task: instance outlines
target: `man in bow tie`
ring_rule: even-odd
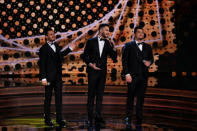
[[[57,44],[59,43],[55,42],[56,38],[54,31],[51,29],[46,29],[46,43],[40,48],[39,52],[39,56],[40,78],[42,82],[42,86],[43,84],[45,87],[45,91],[44,110],[44,114],[45,124],[49,126],[53,126],[53,123],[51,122],[50,115],[50,109],[52,94],[54,88],[55,93],[55,97],[56,115],[56,122],[61,126],[65,126],[65,123],[62,117],[62,63],[63,57],[70,53],[75,47],[75,44],[71,44],[66,50],[62,51],[61,50],[62,48]]]
[[[132,130],[131,124],[131,120],[134,102],[134,97],[135,95],[137,99],[136,104],[136,129],[137,131],[141,131],[142,129],[141,125],[142,123],[142,117],[144,98],[145,95],[147,84],[148,69],[153,62],[154,61],[151,46],[143,42],[144,38],[144,33],[143,28],[137,26],[134,30],[135,40],[125,44],[122,51],[122,60],[123,72],[125,76],[128,87],[127,99],[126,116],[126,127],[128,130]]]
[[[115,47],[112,41],[109,40],[109,25],[107,24],[100,24],[99,27],[99,32],[98,37],[92,38],[88,40],[87,41],[82,58],[85,62],[87,65],[88,81],[88,98],[87,102],[88,118],[88,129],[92,131],[93,115],[93,111],[95,96],[96,98],[96,105],[95,124],[98,125],[104,125],[105,123],[101,115],[102,103],[106,78],[107,66],[107,57],[108,55],[112,58],[114,62],[116,62],[117,54],[116,48]]]

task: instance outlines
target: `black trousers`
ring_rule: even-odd
[[[127,102],[126,113],[128,118],[131,123],[131,119],[133,111],[134,102],[134,98],[136,95],[136,124],[140,124],[142,123],[143,115],[143,108],[144,100],[147,84],[147,77],[144,76],[144,75],[138,74],[140,75],[137,75],[133,77],[132,76],[132,81],[131,83],[127,83],[128,85]]]
[[[104,90],[106,79],[106,71],[100,70],[102,71],[100,71],[93,70],[88,72],[88,95],[87,104],[88,116],[88,120],[91,121],[92,121],[93,117],[93,114],[94,102],[96,96],[96,118],[101,118],[102,105]]]
[[[61,121],[62,119],[62,81],[60,80],[56,80],[58,81],[55,81],[51,83],[49,84],[51,85],[45,86],[45,93],[44,108],[44,115],[45,121],[49,121],[51,120],[50,117],[50,113],[51,101],[53,89],[54,89],[55,94],[55,98],[56,114],[56,121]]]

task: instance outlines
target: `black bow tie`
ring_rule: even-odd
[[[137,43],[138,46],[143,44],[142,41],[141,43]]]
[[[55,44],[55,42],[47,42],[51,45]]]
[[[101,38],[100,37],[100,41],[105,41],[105,39]]]

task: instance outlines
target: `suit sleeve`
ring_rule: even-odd
[[[90,52],[91,48],[90,45],[91,47],[89,39],[86,43],[86,47],[85,45],[84,51],[82,55],[82,58],[84,62],[88,65],[90,62],[91,64],[91,59],[90,56],[91,58],[90,54],[91,56]]]
[[[109,54],[115,64],[117,61],[117,51],[118,50],[114,51],[112,46],[109,44],[108,49]]]
[[[127,44],[126,43],[122,50],[122,61],[123,73],[126,74],[124,75],[129,74],[128,65],[128,60],[129,48]]]
[[[61,56],[63,57],[67,55],[71,52],[72,52],[70,48],[68,46],[68,48],[61,52]]]
[[[152,63],[153,65],[154,59],[153,54],[151,46],[149,46],[149,51],[148,56],[152,66]]]
[[[39,60],[40,74],[40,79],[42,79],[46,78],[46,70],[47,56],[47,52],[43,49],[45,48],[41,48],[39,51]]]

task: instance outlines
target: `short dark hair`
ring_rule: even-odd
[[[48,27],[49,28],[45,28],[45,32],[44,30],[45,36],[47,36],[49,31],[55,31],[53,29]]]
[[[134,33],[136,33],[138,29],[142,29],[143,31],[143,28],[139,26],[138,26],[134,28]]]
[[[108,26],[109,28],[109,24],[103,23],[99,25],[99,30],[103,28],[104,27]]]

